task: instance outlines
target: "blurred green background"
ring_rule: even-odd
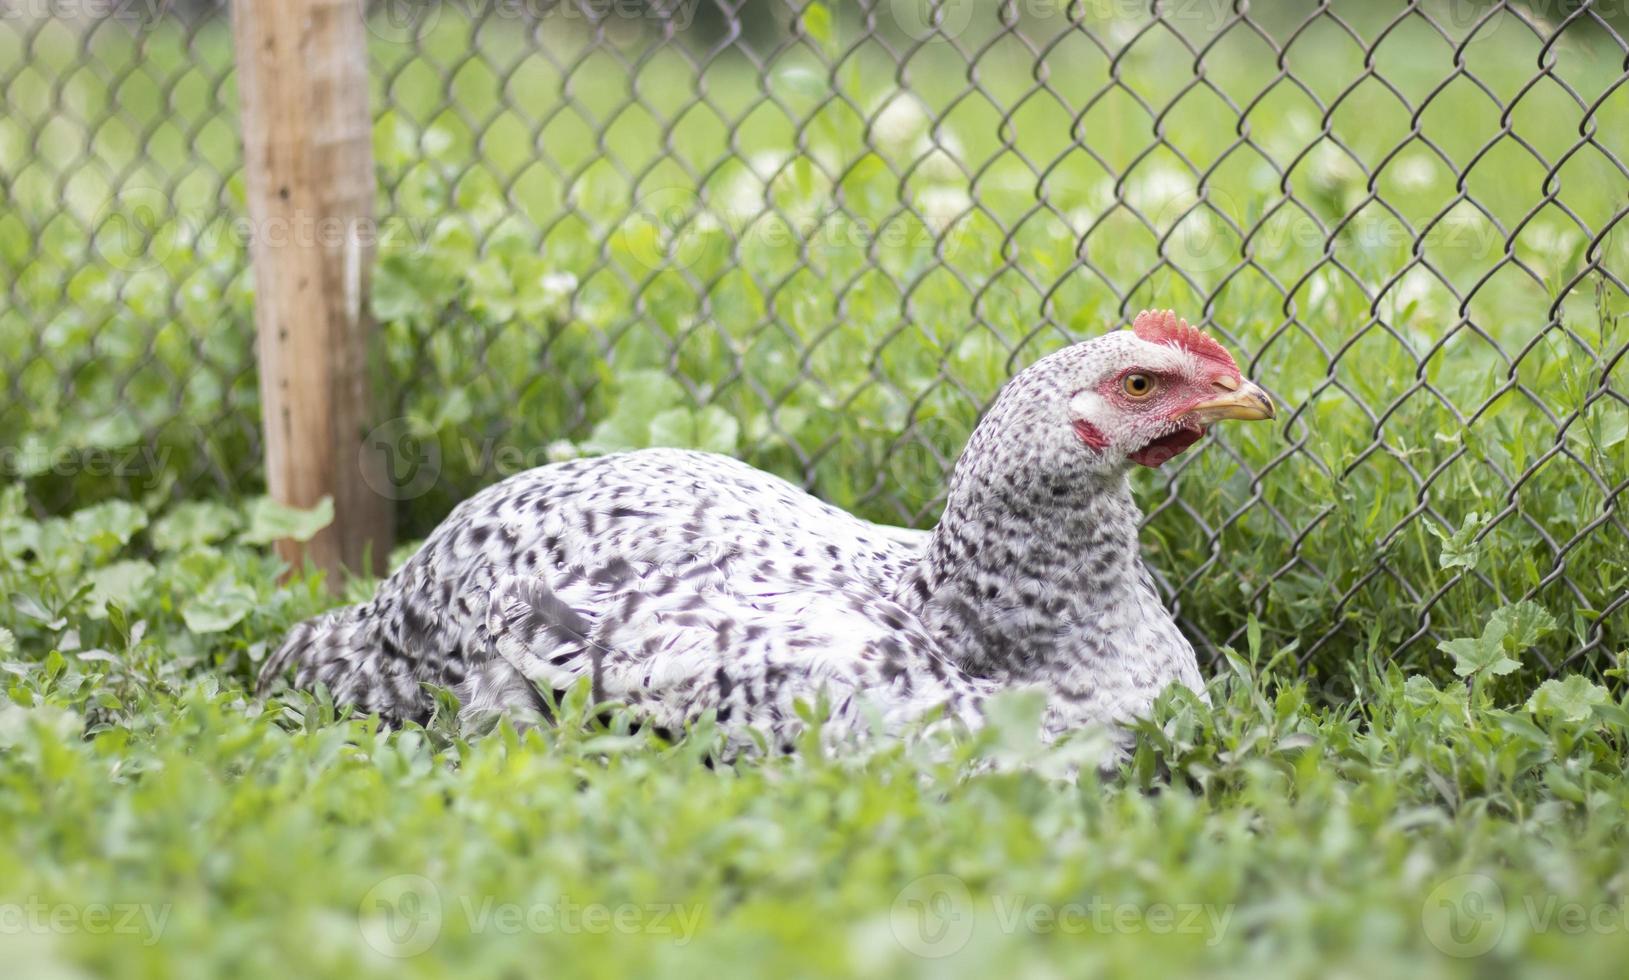
[[[930,526],[950,467],[981,407],[1015,369],[1062,344],[1124,325],[1142,307],[1171,307],[1214,330],[1287,408],[1278,426],[1230,430],[1143,481],[1148,553],[1195,636],[1236,643],[1251,611],[1274,638],[1296,638],[1315,667],[1366,647],[1429,660],[1437,640],[1514,598],[1535,598],[1564,622],[1539,658],[1603,664],[1625,638],[1629,543],[1620,506],[1629,468],[1623,374],[1629,90],[1613,20],[1471,4],[1178,4],[918,3],[750,5],[733,26],[712,3],[529,6],[393,3],[371,13],[380,249],[374,284],[380,417],[439,448],[438,480],[402,496],[402,536],[421,536],[474,487],[551,459],[651,444],[689,445],[737,454],[872,518]],[[108,499],[234,499],[262,491],[246,241],[229,31],[222,11],[205,3],[153,18],[0,20],[6,107],[0,129],[0,354],[10,389],[0,408],[0,450],[38,515]]]

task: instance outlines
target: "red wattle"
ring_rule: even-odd
[[[1107,447],[1108,439],[1098,428],[1088,421],[1080,419],[1072,421],[1072,426],[1078,438],[1088,447],[1099,451]]]

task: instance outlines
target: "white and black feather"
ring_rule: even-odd
[[[1139,513],[1129,491],[1125,464],[1084,451],[1067,426],[1068,404],[1082,377],[1095,376],[1125,355],[1120,333],[1055,353],[1013,379],[977,429],[954,472],[945,513],[933,533],[878,526],[820,501],[785,481],[722,455],[659,448],[548,465],[510,477],[463,502],[367,603],[326,614],[296,627],[261,672],[262,689],[292,666],[298,687],[323,682],[339,700],[392,720],[425,718],[433,705],[421,682],[453,688],[467,711],[539,709],[538,690],[564,691],[586,677],[597,701],[622,703],[649,724],[677,731],[710,710],[737,748],[788,743],[802,727],[794,703],[824,699],[835,736],[882,722],[890,730],[938,716],[977,725],[981,701],[997,690],[1033,684],[1048,693],[1047,734],[1093,723],[1119,723],[1143,711],[1171,681],[1201,690],[1193,651],[1156,594],[1136,548]]]

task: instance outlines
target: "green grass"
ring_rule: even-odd
[[[315,578],[274,585],[272,563],[252,544],[265,509],[137,530],[108,511],[83,512],[66,527],[19,518],[13,492],[3,527],[0,586],[39,588],[38,569],[17,559],[34,548],[70,590],[80,554],[109,552],[129,533],[161,538],[171,547],[138,597],[86,619],[73,602],[14,606],[18,635],[0,634],[6,688],[0,722],[0,947],[13,975],[529,975],[543,962],[554,975],[921,975],[1186,973],[1469,975],[1539,967],[1552,975],[1615,976],[1629,947],[1621,858],[1629,816],[1629,709],[1620,683],[1607,690],[1577,677],[1527,698],[1494,657],[1461,651],[1470,679],[1434,683],[1372,658],[1351,666],[1360,696],[1338,707],[1282,672],[1256,638],[1216,669],[1210,708],[1176,697],[1144,728],[1139,755],[1112,778],[1067,778],[1096,748],[1080,738],[1046,749],[1035,744],[1036,703],[1001,701],[980,736],[886,743],[829,756],[810,746],[792,756],[709,769],[707,728],[675,745],[592,719],[579,689],[555,729],[472,735],[448,719],[390,734],[305,696],[256,704],[240,684],[269,638],[327,601]]]
[[[229,39],[218,28],[91,36],[98,71],[75,70],[82,40],[64,26],[0,21],[0,273],[1,459],[0,534],[0,955],[25,974],[488,973],[776,972],[965,975],[1154,971],[1309,974],[1496,970],[1615,975],[1628,945],[1623,874],[1629,547],[1614,491],[1629,480],[1625,366],[1629,238],[1622,229],[1629,108],[1619,51],[1601,31],[1568,29],[1550,78],[1527,90],[1541,45],[1513,21],[1464,49],[1463,67],[1510,107],[1507,121],[1468,76],[1446,85],[1454,50],[1413,18],[1386,35],[1371,63],[1419,115],[1366,73],[1364,54],[1326,18],[1301,33],[1282,60],[1312,93],[1277,78],[1277,56],[1240,28],[1206,51],[1204,77],[1248,116],[1193,79],[1193,55],[1168,31],[1149,31],[1114,66],[1079,33],[1046,50],[1043,88],[1028,47],[974,26],[978,89],[950,45],[915,50],[905,74],[846,18],[804,13],[797,42],[764,73],[728,54],[697,74],[676,50],[656,52],[627,80],[628,48],[584,57],[569,24],[538,48],[499,20],[472,37],[453,7],[420,48],[374,42],[382,241],[373,298],[383,399],[441,451],[438,481],[400,506],[402,538],[419,537],[476,486],[546,459],[655,443],[713,447],[798,479],[829,500],[883,521],[931,524],[947,470],[986,398],[1023,363],[1158,304],[1206,321],[1288,408],[1278,427],[1242,426],[1142,483],[1148,557],[1177,592],[1189,631],[1235,651],[1212,665],[1214,708],[1167,704],[1136,761],[1110,779],[1057,780],[1090,746],[1033,747],[1019,702],[982,736],[706,769],[707,732],[670,747],[591,720],[580,702],[559,730],[474,739],[447,720],[389,736],[306,698],[255,705],[243,687],[288,626],[335,601],[314,575],[282,580],[268,541],[321,523],[260,498],[258,409],[236,143]],[[429,878],[443,906],[437,942],[400,962],[375,951],[385,898],[410,912],[399,874]],[[27,926],[33,899],[72,918],[99,901],[169,909],[160,936]],[[560,909],[559,901],[639,909],[630,932],[502,927],[481,908]],[[919,958],[905,929],[933,874],[967,887],[935,905],[972,936],[948,961]],[[1505,928],[1481,958],[1444,956],[1442,926],[1472,927],[1499,887]],[[701,916],[687,943],[661,932],[648,905]],[[1208,931],[1154,932],[1160,903],[1209,923]],[[1341,8],[1367,39],[1388,16],[1377,4]],[[1259,18],[1283,42],[1287,14]],[[1050,909],[1073,925],[1040,932]]]

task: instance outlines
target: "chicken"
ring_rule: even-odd
[[[832,737],[946,718],[977,726],[982,702],[995,692],[1024,686],[1045,692],[1045,737],[1088,725],[1118,726],[1145,712],[1168,684],[1203,690],[1194,651],[1162,603],[1140,558],[1129,472],[1134,465],[1158,467],[1197,442],[1215,420],[1274,418],[1272,402],[1216,341],[1168,311],[1140,313],[1131,328],[1055,351],[1006,384],[954,468],[944,514],[931,534],[873,525],[732,458],[700,452],[654,449],[546,465],[496,483],[461,504],[366,604],[334,611],[296,627],[260,674],[262,692],[292,665],[299,687],[326,684],[337,700],[394,721],[425,718],[433,704],[422,681],[453,689],[467,712],[545,710],[539,690],[563,691],[586,678],[595,701],[623,704],[643,723],[676,732],[712,711],[734,752],[789,744],[803,728],[794,703],[823,704]]]

